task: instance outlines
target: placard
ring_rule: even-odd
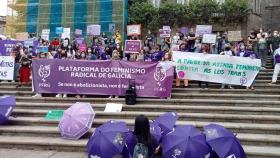
[[[16,33],[16,39],[19,40],[23,40],[21,41],[26,40],[27,40],[29,36],[30,35],[26,32],[19,32],[21,33]]]
[[[69,40],[71,36],[71,29],[69,28],[63,28],[63,33],[61,34],[61,38],[64,39],[68,38]]]
[[[56,34],[62,34],[63,33],[64,29],[63,27],[56,27]]]
[[[139,53],[141,49],[141,40],[126,40],[125,43],[125,53]]]
[[[166,30],[160,29],[159,32],[161,38],[167,38],[171,37],[171,30]]]
[[[13,80],[14,78],[14,57],[10,56],[0,56],[0,80]]]
[[[196,34],[197,36],[201,36],[202,38],[203,34],[211,34],[212,32],[212,25],[197,25],[196,28]]]
[[[75,29],[75,35],[80,36],[82,35],[83,31],[80,29]]]
[[[48,41],[49,39],[50,29],[43,29],[42,31],[41,38]]]
[[[141,35],[141,25],[127,25],[127,35],[130,36],[137,35]]]
[[[105,108],[104,112],[121,112],[122,110],[123,104],[109,103],[107,103]]]
[[[88,25],[87,28],[87,35],[98,36],[101,34],[101,25]]]
[[[202,43],[209,44],[215,44],[216,43],[217,35],[215,34],[203,34]]]
[[[234,42],[238,41],[242,41],[242,35],[241,31],[228,31],[228,41],[233,41],[231,42],[236,41]]]
[[[176,64],[176,69],[177,75],[179,79],[187,79],[201,81],[219,83],[235,85],[247,86],[251,86],[260,70],[261,66],[261,60],[242,57],[238,57],[232,56],[211,54],[195,53],[184,53],[177,51],[173,51],[173,59]]]
[[[40,46],[37,48],[39,53],[48,53],[48,47],[44,46]]]
[[[114,33],[116,30],[116,25],[114,24],[109,24],[109,32]]]
[[[81,44],[80,46],[79,44],[79,49],[82,53],[82,51],[86,51],[87,49],[87,45],[85,44]]]

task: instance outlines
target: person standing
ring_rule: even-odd
[[[279,48],[280,40],[279,34],[278,31],[275,30],[273,33],[273,35],[270,39],[269,42],[270,48],[270,50],[273,54],[275,51],[275,50]]]
[[[253,49],[252,45],[248,45],[247,48],[246,53],[245,51],[244,57],[248,57],[252,59],[259,59],[258,54],[257,53],[253,51]],[[255,81],[253,81],[252,85],[246,88],[247,90],[252,89],[250,90],[254,90],[254,85]]]
[[[265,69],[267,57],[268,52],[267,51],[267,43],[266,36],[263,32],[260,36],[259,40],[258,38],[257,47],[257,52],[259,57],[260,57],[262,65],[262,68]]]
[[[280,45],[279,43],[279,48],[275,50],[273,57],[274,57],[274,62],[275,64],[274,71],[272,79],[272,82],[270,83],[271,85],[276,84],[278,76],[280,69]]]
[[[225,50],[224,51],[220,53],[220,55],[233,56],[234,56],[234,53],[232,52],[230,44],[226,44],[225,46]],[[222,84],[221,89],[224,89],[226,85],[227,84]],[[227,85],[229,89],[233,89],[234,88],[230,85]]]
[[[189,50],[189,52],[194,52],[195,50],[195,44],[196,36],[194,32],[194,30],[195,29],[191,28],[189,34],[187,38],[188,40],[187,44],[189,45],[187,46]]]

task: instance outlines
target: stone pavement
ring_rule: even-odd
[[[60,152],[52,150],[30,150],[12,149],[4,149],[0,148],[0,158],[87,158],[87,157],[86,153],[78,152]]]

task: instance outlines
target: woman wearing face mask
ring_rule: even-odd
[[[262,64],[262,68],[265,69],[266,63],[267,53],[268,55],[267,48],[267,42],[264,32],[259,39],[257,43],[257,52],[259,57],[260,57]]]
[[[239,52],[238,50],[237,55],[239,57],[244,57],[245,51],[246,53],[245,46],[244,44],[241,44],[239,48]]]
[[[225,50],[224,51],[220,53],[220,55],[233,56],[234,56],[234,53],[232,52],[230,44],[226,44],[225,46]],[[226,85],[227,84],[222,84],[221,89],[224,89]],[[234,88],[230,85],[227,85],[229,89],[233,89]]]
[[[257,53],[253,51],[252,45],[248,45],[247,48],[246,53],[245,51],[244,57],[247,57],[253,59],[259,59],[258,54]],[[250,90],[254,90],[254,86],[255,80],[250,87],[246,87],[247,90],[252,89]]]

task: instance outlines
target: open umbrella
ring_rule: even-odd
[[[59,124],[59,129],[62,137],[69,139],[72,139],[76,140],[80,138],[86,133],[88,132],[92,125],[94,119],[95,113],[90,104],[91,103],[76,103],[73,105],[65,111],[64,112],[63,116],[60,121]]]
[[[204,132],[206,136],[206,139],[208,143],[217,154],[220,158],[246,158],[244,150],[241,145],[241,144],[234,134],[230,131],[228,130],[224,127],[220,125],[216,124],[210,124],[206,126],[204,126]]]
[[[166,158],[176,157],[177,158],[206,158],[210,157],[211,151],[210,147],[207,145],[205,135],[204,135],[192,125],[179,125],[181,126],[176,126],[173,131],[164,136],[162,142],[163,152],[163,156]]]
[[[179,118],[176,112],[168,112],[160,116],[154,121],[158,124],[162,131],[163,135],[165,135],[169,132],[172,131],[176,123],[176,122],[178,119]]]
[[[124,148],[125,142],[125,133],[128,132],[128,128],[124,122],[110,121],[109,121],[97,128],[90,139],[87,144],[87,148],[88,156],[89,157],[111,158],[118,154],[121,154]]]
[[[162,137],[161,133],[161,129],[157,123],[153,121],[154,122],[150,122],[150,131],[151,135],[153,138],[154,142],[153,142],[156,147],[159,145]]]
[[[14,96],[3,96],[1,97],[0,98],[0,125],[6,123],[8,121],[9,117],[16,105],[16,100]]]

